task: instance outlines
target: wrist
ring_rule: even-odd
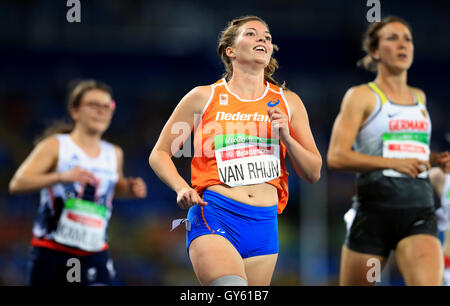
[[[395,165],[395,158],[385,158],[386,161],[384,169],[394,169]]]
[[[182,186],[178,186],[174,188],[174,190],[177,194],[181,191],[185,189],[191,188],[187,185],[180,185]]]
[[[289,135],[283,139],[281,139],[281,140],[287,149],[292,146],[293,142],[295,142],[295,139],[290,135]]]
[[[439,156],[438,154],[434,152],[430,152],[429,162],[431,167],[437,167],[439,166],[438,162]]]

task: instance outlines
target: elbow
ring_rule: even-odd
[[[343,165],[342,166],[341,159],[337,153],[329,151],[327,155],[327,165],[330,170],[341,170]]]
[[[149,164],[152,169],[154,169],[155,163],[156,163],[157,155],[156,157],[157,153],[157,151],[154,147],[150,154],[148,160]]]
[[[14,178],[10,181],[9,186],[9,188],[8,189],[10,194],[18,194],[20,192],[20,188],[19,190],[17,180],[18,179]]]
[[[309,183],[312,184],[316,183],[320,178],[321,176],[322,160],[320,159],[317,166],[316,167],[315,171],[310,176],[308,180]]]
[[[316,183],[320,178],[321,176],[322,160],[319,156],[319,159],[314,163],[314,167],[311,170],[307,175],[299,175],[309,183],[312,184]]]
[[[150,153],[148,161],[151,168],[155,171],[155,169],[157,166],[161,161],[162,153],[166,153],[163,151],[159,150],[155,148],[154,147],[151,153]]]
[[[321,176],[320,171],[320,170],[318,171],[312,175],[307,178],[307,182],[311,184],[313,184],[317,182],[317,180],[318,182]]]
[[[154,157],[154,150],[152,150],[149,156],[148,161],[149,164],[151,168],[153,168],[152,165]]]

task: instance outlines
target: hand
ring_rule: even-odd
[[[440,167],[445,174],[450,173],[450,155],[448,151],[446,151],[439,154],[437,162],[439,167]]]
[[[279,135],[280,140],[286,141],[290,136],[289,127],[289,120],[288,116],[277,107],[270,107],[272,108],[268,108],[267,112],[271,123],[272,128],[276,135]]]
[[[177,192],[177,204],[183,209],[188,209],[192,206],[196,205],[197,204],[201,206],[203,206],[207,205],[207,202],[204,202],[200,196],[198,194],[193,188],[187,187],[188,188],[184,188]]]
[[[96,185],[97,181],[97,179],[93,173],[83,169],[78,166],[66,172],[59,173],[59,181],[62,183],[67,183],[78,182],[83,185],[89,184],[94,185]]]
[[[129,187],[131,192],[134,197],[139,198],[145,198],[147,195],[147,187],[145,181],[140,177],[135,178],[133,177],[129,177],[128,180]]]
[[[392,168],[392,169],[410,176],[410,177],[415,178],[422,172],[426,170],[430,169],[430,164],[429,162],[411,158],[407,158],[405,159],[392,159],[392,160],[394,164]]]

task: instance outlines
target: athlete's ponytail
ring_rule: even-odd
[[[259,21],[268,27],[267,23],[259,17],[255,16],[245,16],[234,19],[229,22],[227,26],[221,33],[218,44],[217,51],[223,62],[225,67],[225,71],[223,75],[224,79],[230,80],[233,74],[233,69],[232,64],[230,58],[226,54],[226,49],[234,44],[236,38],[238,34],[238,30],[240,26],[247,22],[252,21]],[[269,64],[265,67],[264,74],[264,78],[265,80],[282,88],[285,89],[285,82],[280,85],[272,76],[275,71],[279,66],[277,60],[272,56],[270,59]],[[277,45],[273,44],[273,50],[278,51],[279,49]]]
[[[112,91],[111,87],[104,83],[96,80],[76,80],[69,83],[69,90],[67,98],[67,108],[69,115],[71,109],[78,109],[81,101],[85,93],[91,90],[96,89],[102,90],[112,96]],[[74,128],[75,124],[71,117],[70,121],[64,120],[58,120],[53,122],[49,127],[45,129],[42,135],[38,136],[34,142],[36,144],[46,138],[56,134],[66,134],[71,132]]]
[[[393,16],[389,16],[384,18],[379,22],[375,22],[370,24],[365,33],[363,37],[362,44],[362,49],[367,53],[364,57],[357,62],[357,67],[363,68],[369,71],[376,73],[378,68],[378,61],[372,57],[370,53],[378,48],[379,41],[379,37],[378,32],[386,25],[393,22],[398,22],[404,25],[412,32],[410,25],[403,19],[399,17]]]

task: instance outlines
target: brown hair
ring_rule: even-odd
[[[378,47],[379,42],[379,38],[378,33],[384,26],[390,23],[397,22],[401,23],[404,25],[412,32],[410,25],[403,19],[399,17],[393,16],[389,16],[384,18],[379,22],[375,22],[370,24],[365,33],[363,37],[362,44],[362,48],[367,54],[361,59],[357,62],[357,66],[365,69],[375,73],[377,72],[377,61],[371,56],[370,52],[374,50]]]
[[[77,109],[80,105],[80,103],[85,93],[91,90],[96,89],[102,90],[112,96],[112,91],[111,87],[104,83],[100,81],[91,79],[92,80],[77,80],[69,82],[69,92],[67,98],[67,109],[70,115],[70,110],[73,108]],[[34,142],[36,144],[48,137],[57,134],[66,134],[72,132],[74,127],[74,123],[72,119],[70,123],[64,120],[56,120],[47,128],[44,131]]]
[[[252,21],[258,21],[264,24],[268,28],[267,23],[259,17],[249,15],[251,16],[245,16],[234,19],[229,22],[226,27],[221,33],[218,44],[217,51],[223,62],[225,67],[225,71],[223,77],[230,81],[233,74],[233,69],[230,58],[226,54],[226,49],[234,44],[234,42],[238,34],[239,27],[247,22]],[[277,61],[272,54],[269,63],[264,70],[264,79],[269,82],[278,86],[285,88],[285,81],[281,86],[272,76],[275,71],[279,66]],[[274,51],[278,51],[279,49],[277,45],[273,44]]]

